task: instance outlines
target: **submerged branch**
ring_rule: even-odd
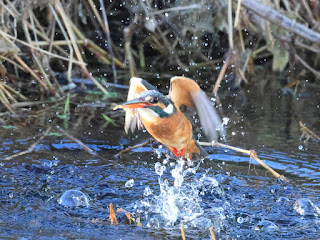
[[[6,160],[10,160],[16,157],[32,152],[37,145],[48,135],[52,128],[52,126],[50,126],[42,136],[26,150],[23,151],[13,155],[9,156],[3,159]]]
[[[307,141],[311,138],[315,140],[316,141],[320,141],[320,137],[317,135],[303,124],[301,121],[299,121],[300,129],[302,132],[302,136],[300,138],[301,140],[304,136],[306,138],[306,142]]]
[[[88,153],[92,155],[97,156],[98,154],[98,153],[86,145],[80,140],[74,137],[68,133],[63,129],[59,126],[56,126],[56,128],[71,140],[75,142],[80,145],[82,149],[83,149]]]
[[[121,151],[114,156],[116,157],[121,157],[121,155],[130,151],[134,149],[146,146],[146,145],[154,143],[156,141],[152,138],[151,138],[146,141],[142,143],[135,145],[131,147],[126,148]]]
[[[255,160],[272,174],[276,178],[285,182],[289,182],[289,181],[285,176],[281,175],[274,170],[261,160],[258,157],[255,151],[253,150],[247,150],[235,147],[217,142],[218,141],[212,141],[211,143],[209,142],[199,142],[200,145],[205,146],[221,147],[229,149],[246,154],[247,154],[251,157],[250,158],[256,159]]]

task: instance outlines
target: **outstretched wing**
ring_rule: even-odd
[[[195,81],[189,78],[179,76],[171,78],[170,83],[169,97],[175,104],[176,108],[180,108],[181,104],[191,108],[195,108],[197,110],[203,130],[206,135],[210,141],[218,139],[218,135],[217,130],[223,138],[225,134],[222,124],[221,120],[216,111],[213,107],[211,102],[204,92]]]
[[[127,99],[127,101],[137,98],[140,93],[147,90],[156,90],[158,89],[141,78],[133,77],[130,80],[130,85],[128,94]],[[129,131],[133,132],[136,128],[137,125],[139,130],[140,129],[144,127],[140,119],[138,112],[138,110],[134,109],[128,109],[126,110],[125,119],[125,132],[129,134]]]

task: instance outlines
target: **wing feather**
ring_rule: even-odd
[[[178,109],[182,105],[184,105],[191,108],[195,108],[197,110],[203,130],[206,135],[210,141],[218,139],[218,135],[217,131],[219,131],[221,137],[225,137],[225,133],[221,120],[213,106],[212,103],[206,95],[204,91],[200,89],[199,85],[193,80],[189,78],[183,77],[173,77],[170,81],[169,97],[175,104]]]
[[[133,99],[137,98],[140,93],[147,90],[157,90],[156,87],[155,87],[144,80],[140,78],[134,77],[133,76],[130,80],[130,85],[128,94],[127,99],[127,101],[133,100]],[[124,125],[126,134],[127,133],[132,132],[132,134],[135,130],[137,126],[139,130],[143,128],[142,120],[141,122],[138,112],[138,110],[134,109],[128,109],[126,110],[125,119],[125,125]]]

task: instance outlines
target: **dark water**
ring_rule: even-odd
[[[94,117],[80,106],[68,122],[68,132],[98,152],[98,156],[89,155],[77,145],[64,136],[48,136],[36,147],[34,152],[6,161],[2,158],[28,148],[50,124],[50,116],[35,120],[23,127],[19,125],[9,129],[1,129],[0,164],[0,204],[0,239],[14,238],[19,239],[175,239],[180,238],[180,223],[184,224],[187,239],[210,239],[209,227],[213,227],[218,239],[319,239],[320,221],[320,187],[320,158],[319,143],[313,142],[305,143],[299,140],[301,134],[298,122],[302,121],[311,129],[320,129],[320,101],[319,90],[312,87],[301,86],[297,95],[293,96],[275,86],[261,84],[250,88],[250,91],[221,91],[220,98],[223,104],[224,115],[229,118],[227,129],[227,144],[248,149],[255,149],[261,159],[281,174],[290,179],[289,183],[280,182],[252,160],[249,169],[249,157],[232,151],[219,148],[206,148],[210,154],[209,158],[200,163],[182,167],[181,163],[166,157],[162,148],[155,144],[153,150],[149,146],[137,149],[120,159],[113,156],[121,149],[141,142],[148,138],[148,134],[140,132],[137,136],[125,136],[122,127],[122,123],[118,121],[118,126],[109,125],[103,128],[104,121],[99,113]],[[117,214],[119,225],[112,225],[107,221],[109,213],[107,208],[111,202],[117,208],[122,208],[134,214],[135,218],[141,218],[142,227],[129,223],[123,213]],[[75,199],[78,206],[70,207],[67,199],[61,199],[62,194],[71,189],[81,191],[84,195]],[[109,114],[109,106],[98,111]]]

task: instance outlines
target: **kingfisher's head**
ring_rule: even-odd
[[[139,109],[139,113],[146,117],[158,117],[163,118],[168,117],[176,112],[176,109],[172,101],[166,97],[158,91],[154,90],[146,90],[148,91],[144,91],[139,94],[138,98],[129,101],[115,107],[114,109],[118,108],[127,109],[125,108],[134,109]]]

